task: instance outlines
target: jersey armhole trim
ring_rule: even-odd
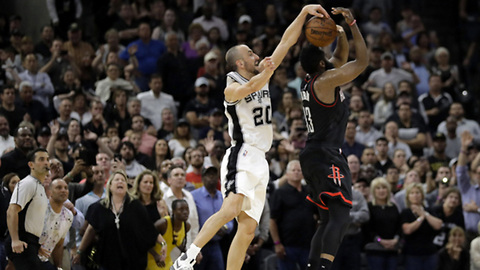
[[[321,101],[320,100],[317,96],[314,89],[314,85],[315,81],[319,75],[316,75],[312,80],[312,82],[310,86],[310,90],[311,94],[314,98],[315,101],[320,105],[324,107],[331,108],[335,106],[338,100],[336,91],[334,89],[335,93],[335,100],[333,103],[329,104],[327,104]]]
[[[229,106],[233,106],[239,103],[241,100],[237,100],[233,102],[230,102],[225,99],[224,98],[225,103]]]

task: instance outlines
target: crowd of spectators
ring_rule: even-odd
[[[111,0],[107,1],[46,0],[51,24],[41,27],[40,40],[31,40],[32,29],[25,29],[19,14],[0,15],[0,176],[3,180],[2,196],[6,202],[0,206],[0,239],[5,233],[5,208],[17,182],[29,174],[27,154],[37,148],[46,148],[50,157],[50,179],[64,179],[69,188],[69,200],[86,218],[85,225],[65,241],[63,269],[70,269],[70,259],[77,251],[95,253],[82,242],[82,236],[104,225],[97,220],[98,213],[87,213],[87,207],[105,196],[104,185],[116,175],[124,176],[133,196],[127,199],[140,200],[158,231],[164,234],[170,263],[192,242],[202,223],[221,206],[218,178],[221,160],[230,142],[224,115],[223,92],[226,82],[225,51],[233,45],[246,44],[261,58],[272,54],[285,28],[305,3],[298,1]],[[401,0],[326,1],[320,1],[327,10],[340,4],[353,10],[369,50],[370,62],[365,71],[352,82],[341,87],[351,111],[342,149],[350,166],[355,192],[351,226],[337,256],[352,258],[333,269],[352,269],[366,265],[359,254],[365,254],[371,269],[394,269],[401,264],[407,269],[469,269],[480,269],[480,251],[478,244],[480,214],[480,131],[478,113],[480,18],[478,0],[413,1]],[[288,260],[289,248],[297,247],[296,252],[308,254],[308,246],[287,234],[297,231],[314,233],[316,210],[298,212],[282,200],[301,202],[294,194],[296,189],[303,194],[298,170],[296,160],[308,137],[303,118],[300,89],[305,74],[298,61],[300,48],[309,41],[302,35],[275,72],[269,84],[274,128],[274,141],[267,156],[270,166],[269,198],[253,242],[246,255],[245,269],[255,269],[279,259],[289,266],[302,263]],[[232,222],[225,226],[205,248],[197,269],[221,269],[236,225]],[[164,249],[158,242],[148,259],[148,269],[155,269]],[[108,263],[109,259],[81,262],[87,269],[98,263]],[[292,212],[309,221],[302,223],[285,214]],[[275,242],[268,235],[273,222]],[[336,42],[324,49],[331,55]],[[4,267],[4,253],[0,251],[0,267]],[[352,45],[349,57],[355,58]],[[276,189],[286,196],[275,195]],[[303,233],[300,239],[311,239]],[[188,216],[180,216],[186,208]]]

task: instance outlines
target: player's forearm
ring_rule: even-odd
[[[250,94],[258,91],[264,87],[269,81],[273,73],[273,71],[269,69],[265,69],[260,73],[251,78],[252,79],[240,88],[246,87],[249,88],[247,92],[242,98]]]
[[[349,25],[353,36],[355,50],[356,58],[356,62],[365,67],[367,67],[369,60],[369,58],[367,52],[367,47],[358,27],[357,23],[354,21],[353,25]]]
[[[330,62],[332,62],[332,63],[336,68],[341,66],[347,62],[348,58],[349,46],[348,41],[346,35],[344,31],[341,31],[337,39],[337,45],[333,54],[333,57]]]

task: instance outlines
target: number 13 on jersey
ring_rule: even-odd
[[[304,114],[306,125],[307,128],[309,133],[314,133],[314,127],[312,119],[311,112],[309,107],[303,107]]]

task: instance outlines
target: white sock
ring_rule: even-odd
[[[199,253],[201,249],[202,248],[197,247],[196,245],[192,243],[188,249],[186,253],[188,260],[191,260],[196,259],[196,258]]]

